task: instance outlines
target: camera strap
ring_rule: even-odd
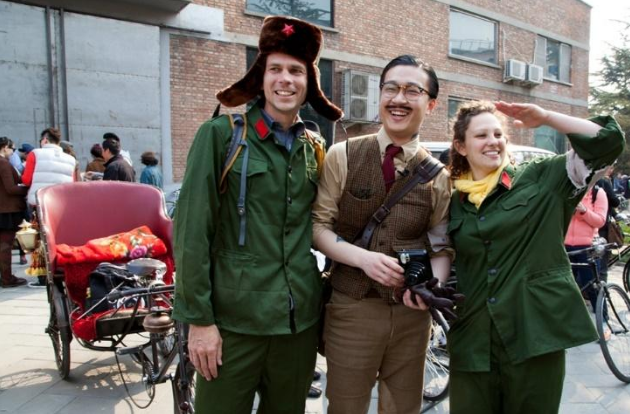
[[[367,250],[372,237],[375,230],[385,219],[390,213],[393,206],[399,201],[413,188],[418,184],[426,184],[434,178],[444,166],[441,162],[429,155],[420,162],[414,170],[410,179],[404,187],[389,197],[376,211],[372,216],[367,224],[364,228],[359,237],[355,239],[354,244]]]

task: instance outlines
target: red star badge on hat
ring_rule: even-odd
[[[295,33],[295,31],[293,25],[285,24],[284,25],[284,29],[283,27],[282,32],[286,37],[290,36]]]

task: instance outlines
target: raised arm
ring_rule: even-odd
[[[594,122],[584,119],[566,115],[552,111],[546,110],[537,105],[531,104],[496,102],[496,108],[508,116],[515,119],[515,126],[521,128],[536,128],[543,125],[551,127],[564,134],[579,134],[595,136],[602,127]]]

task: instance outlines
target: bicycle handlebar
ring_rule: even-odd
[[[155,294],[170,293],[174,293],[174,285],[161,285],[159,286],[153,286],[141,288],[134,288],[122,291],[118,291],[112,292],[107,295],[107,300],[111,302],[115,301],[124,297],[145,295],[149,294],[153,295]]]
[[[597,248],[602,248],[607,251],[610,247],[615,248],[620,247],[615,243],[605,243],[607,244],[603,244],[593,245],[583,249],[567,252],[567,256],[571,256],[583,253],[591,252],[595,252]]]

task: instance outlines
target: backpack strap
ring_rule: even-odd
[[[304,131],[308,142],[309,142],[314,149],[317,166],[317,170],[318,176],[320,176],[324,161],[325,155],[325,149],[323,144],[319,140],[314,137],[313,132],[306,128]]]
[[[393,206],[399,201],[414,187],[418,184],[425,184],[432,180],[444,167],[442,163],[430,155],[427,155],[417,166],[414,170],[411,179],[406,183],[404,187],[387,199],[385,203],[381,205],[371,217],[368,223],[354,242],[355,245],[367,249],[375,230],[385,219],[390,213]]]
[[[247,131],[245,126],[246,122],[246,115],[234,114],[227,114],[232,130],[232,135],[231,139],[222,169],[220,184],[220,193],[223,194],[227,189],[227,183],[226,179],[229,172],[241,151],[245,145]]]
[[[220,194],[226,193],[227,187],[227,175],[238,157],[241,151],[243,151],[243,160],[240,181],[239,195],[237,201],[237,211],[240,218],[239,233],[239,246],[244,246],[246,233],[246,211],[245,206],[247,187],[247,174],[249,153],[249,149],[246,140],[247,136],[246,115],[235,114],[233,115],[228,115],[232,129],[232,136],[223,166],[220,183]]]

